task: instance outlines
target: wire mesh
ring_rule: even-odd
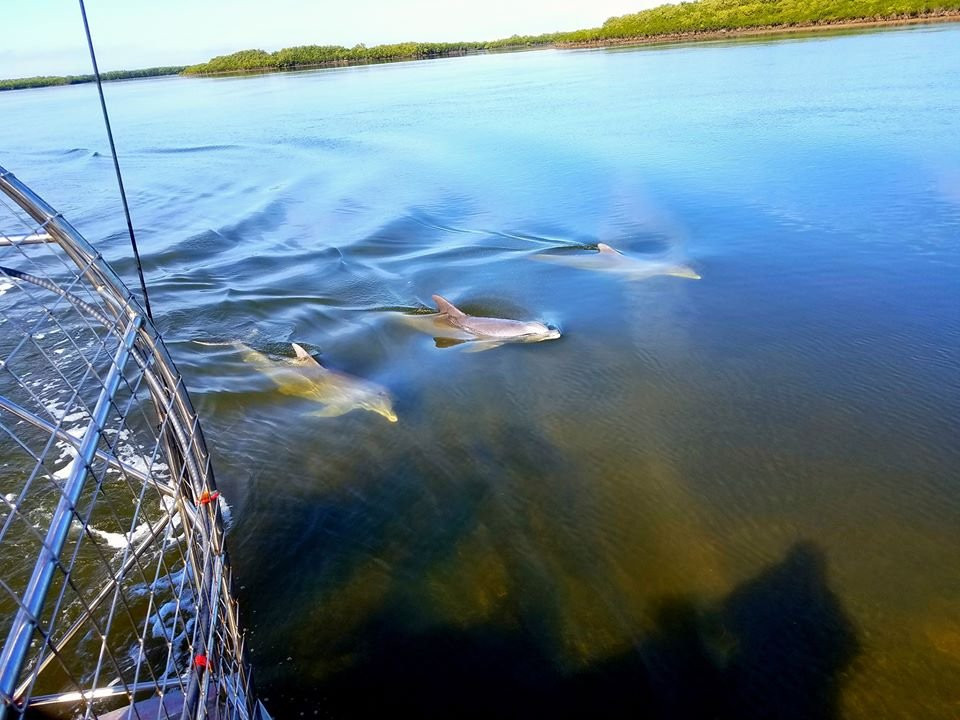
[[[254,695],[231,589],[231,572],[224,546],[224,514],[200,425],[182,381],[157,332],[139,304],[99,255],[68,222],[6,170],[0,167],[0,548],[0,640],[0,719],[28,717],[171,718],[266,718]]]

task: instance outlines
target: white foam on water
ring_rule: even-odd
[[[77,459],[77,451],[73,445],[59,439],[54,446],[61,452],[54,462],[58,463],[64,460],[69,459],[68,463],[56,470],[51,474],[54,480],[61,481],[66,480],[69,476]],[[63,428],[63,431],[75,438],[79,439],[84,435],[85,427],[79,424],[78,426]]]
[[[157,479],[157,476],[168,472],[168,465],[130,444],[120,444],[115,449],[115,454],[121,462],[133,468],[139,472]],[[124,440],[130,433],[125,429],[118,434],[119,439]]]
[[[232,528],[233,521],[232,508],[221,493],[218,497],[218,501],[223,520],[224,530],[227,531]]]
[[[134,666],[138,666],[142,663],[147,661],[147,657],[141,648],[140,643],[135,643],[127,650],[127,656]]]
[[[171,590],[177,597],[162,604],[150,618],[151,635],[156,638],[162,638],[172,643],[174,651],[171,655],[171,663],[175,666],[178,661],[183,662],[186,658],[189,640],[195,624],[196,610],[193,588],[189,580],[184,577],[185,569],[157,580],[151,587],[156,594]],[[168,671],[175,670],[175,667],[167,667]]]
[[[67,400],[56,398],[44,398],[43,396],[57,385],[48,383],[42,386],[39,393],[41,397],[40,401],[42,405],[58,422],[65,423],[89,419],[89,415],[79,402],[72,398],[69,406]],[[84,427],[64,428],[64,430],[78,437],[82,435]],[[67,394],[60,390],[60,395]]]
[[[146,523],[142,523],[135,528],[131,533],[119,533],[101,530],[93,526],[88,526],[89,532],[109,546],[116,549],[123,549],[138,543],[143,539],[148,536],[150,532],[150,526]]]
[[[69,451],[73,453],[73,459],[66,465],[52,473],[52,478],[57,481],[66,481],[70,476],[78,459],[74,450],[71,447]]]
[[[59,421],[66,413],[65,407],[65,401],[54,399],[41,399],[41,403],[50,415]],[[41,393],[48,388],[41,388]]]
[[[15,287],[14,283],[5,280],[0,282],[0,296],[4,295],[7,292]]]

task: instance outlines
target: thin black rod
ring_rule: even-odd
[[[129,235],[135,260],[147,316],[153,321],[151,308],[146,286],[139,252],[126,196],[106,105],[90,30],[83,0],[79,0],[80,8],[92,64],[98,90],[102,112],[115,170]]]

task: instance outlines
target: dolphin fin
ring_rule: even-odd
[[[470,341],[463,343],[468,346],[462,351],[466,353],[477,353],[496,348],[501,346],[505,343],[498,341],[484,341]]]
[[[199,345],[206,346],[216,347],[227,346],[235,346],[239,343],[236,341],[218,342],[206,341],[197,339],[193,339],[192,342]]]
[[[621,254],[620,252],[609,245],[605,243],[597,243],[597,249],[600,253],[605,254],[613,254],[617,255]]]
[[[437,305],[439,312],[447,315],[452,318],[461,319],[465,317],[465,313],[464,313],[446,299],[439,295],[433,294],[432,298]]]
[[[351,405],[342,405],[332,404],[326,406],[321,410],[308,413],[314,417],[319,417],[328,418],[341,416],[355,409],[355,406]]]
[[[308,361],[319,365],[319,362],[306,350],[300,345],[296,343],[292,343],[292,346],[296,354],[296,359],[299,361]]]
[[[438,348],[447,348],[462,344],[467,341],[459,339],[440,337],[434,337],[435,346]]]

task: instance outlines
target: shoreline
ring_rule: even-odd
[[[879,20],[875,19],[848,20],[825,23],[811,23],[792,25],[779,25],[734,29],[668,33],[653,35],[566,42],[552,42],[540,44],[522,44],[489,49],[474,49],[444,53],[423,57],[402,57],[394,59],[359,61],[344,60],[292,66],[283,68],[266,67],[199,73],[181,73],[180,77],[222,77],[269,74],[346,67],[353,67],[419,61],[484,54],[493,54],[556,49],[564,50],[577,49],[601,49],[607,47],[616,47],[679,44],[752,37],[771,37],[804,34],[821,34],[828,35],[833,32],[865,30],[879,28],[954,22],[960,23],[960,11],[939,11],[925,15],[897,17]]]
[[[832,31],[854,30],[955,22],[960,22],[960,11],[933,13],[926,15],[879,19],[869,19],[847,20],[824,23],[812,23],[741,28],[726,30],[685,31],[676,33],[570,42],[557,42],[543,47],[552,47],[560,49],[580,49],[640,45],[668,44],[741,38],[801,34],[828,34]]]
[[[375,65],[386,65],[407,62],[417,62],[482,54],[490,54],[502,52],[514,52],[524,50],[535,50],[544,49],[549,46],[513,46],[507,48],[491,50],[476,50],[458,51],[421,57],[400,57],[392,59],[372,60],[335,60],[318,63],[295,65],[281,68],[271,67],[261,67],[245,69],[215,71],[211,72],[179,73],[177,77],[192,78],[232,77],[238,76],[257,75],[352,67],[363,67]]]
[[[223,77],[270,74],[347,67],[353,67],[410,62],[484,54],[492,54],[554,49],[562,50],[665,45],[749,38],[759,38],[798,35],[829,35],[833,33],[929,24],[960,22],[960,10],[941,10],[922,15],[893,17],[882,19],[860,19],[713,30],[687,31],[640,36],[607,38],[578,41],[555,41],[539,43],[528,43],[490,48],[474,48],[417,56],[362,60],[337,60],[277,68],[269,66],[209,72],[162,72],[154,74],[136,75],[139,71],[114,71],[127,77],[104,78],[104,82],[161,77]],[[52,76],[48,83],[9,87],[2,85],[20,80],[41,80],[47,78],[20,78],[0,81],[0,92],[83,84],[94,80],[94,76]],[[150,68],[144,70],[165,70],[173,68]]]

